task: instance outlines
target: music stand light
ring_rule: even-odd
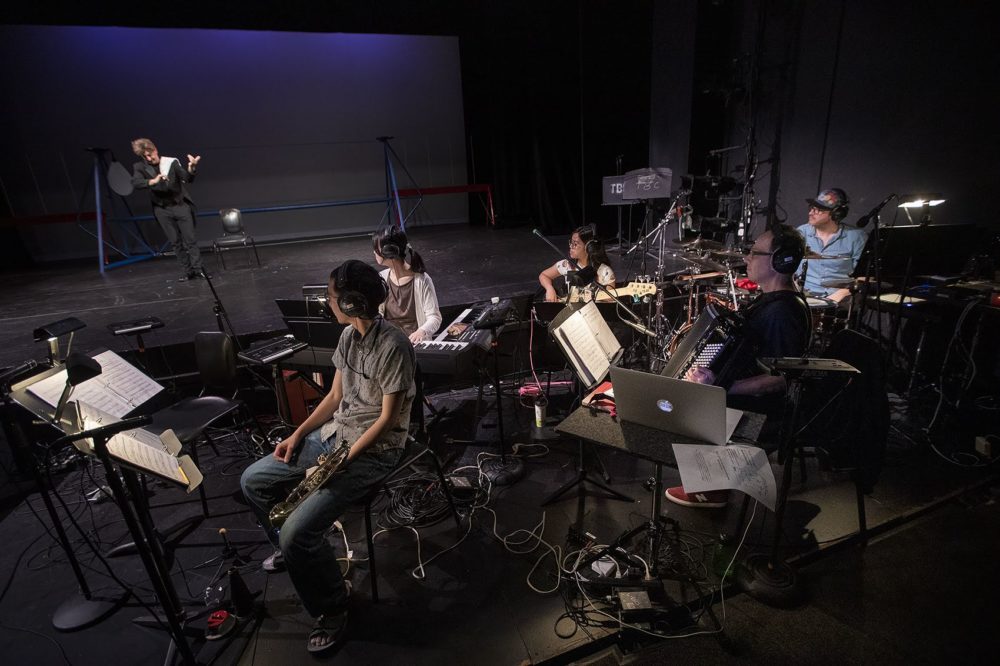
[[[33,330],[33,339],[37,342],[44,341],[48,342],[50,363],[55,364],[61,361],[59,357],[59,338],[67,335],[71,336],[67,349],[72,348],[72,337],[75,331],[86,327],[85,323],[74,317],[69,317],[42,326]]]
[[[72,353],[67,356],[65,364],[67,373],[66,383],[57,405],[52,422],[58,424],[60,420],[68,400],[75,386],[79,385],[101,374],[103,369],[96,360],[84,354],[78,353]]]
[[[904,210],[910,223],[914,223],[909,209],[922,209],[922,213],[919,225],[926,225],[931,223],[931,217],[930,208],[938,206],[942,204],[946,201],[941,194],[935,193],[921,193],[901,196],[898,207]]]

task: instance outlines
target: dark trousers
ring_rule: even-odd
[[[172,246],[185,274],[189,274],[203,269],[195,232],[195,220],[193,208],[185,203],[165,207],[157,206],[153,207],[154,216]]]

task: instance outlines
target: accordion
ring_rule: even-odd
[[[704,367],[712,371],[715,376],[715,384],[727,388],[746,364],[753,350],[744,331],[744,322],[738,314],[709,303],[687,331],[677,333],[681,336],[660,375],[681,380],[691,367]]]

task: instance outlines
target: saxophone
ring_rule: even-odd
[[[277,529],[281,527],[293,511],[307,498],[314,492],[325,484],[340,467],[345,463],[351,448],[346,440],[342,440],[341,444],[328,454],[323,454],[318,457],[316,469],[295,487],[285,500],[275,505],[269,512],[269,519],[273,528]]]

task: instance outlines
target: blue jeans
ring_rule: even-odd
[[[265,528],[269,541],[282,552],[292,582],[306,610],[313,617],[340,612],[346,608],[347,595],[335,550],[325,537],[333,522],[341,517],[350,506],[363,500],[382,479],[395,468],[402,454],[402,449],[380,451],[366,450],[299,505],[289,516],[279,532],[271,528],[267,514],[275,504],[283,500],[303,478],[307,468],[314,466],[319,455],[330,452],[337,436],[323,441],[318,428],[304,438],[287,464],[268,455],[247,467],[241,478],[242,490],[259,522]]]

